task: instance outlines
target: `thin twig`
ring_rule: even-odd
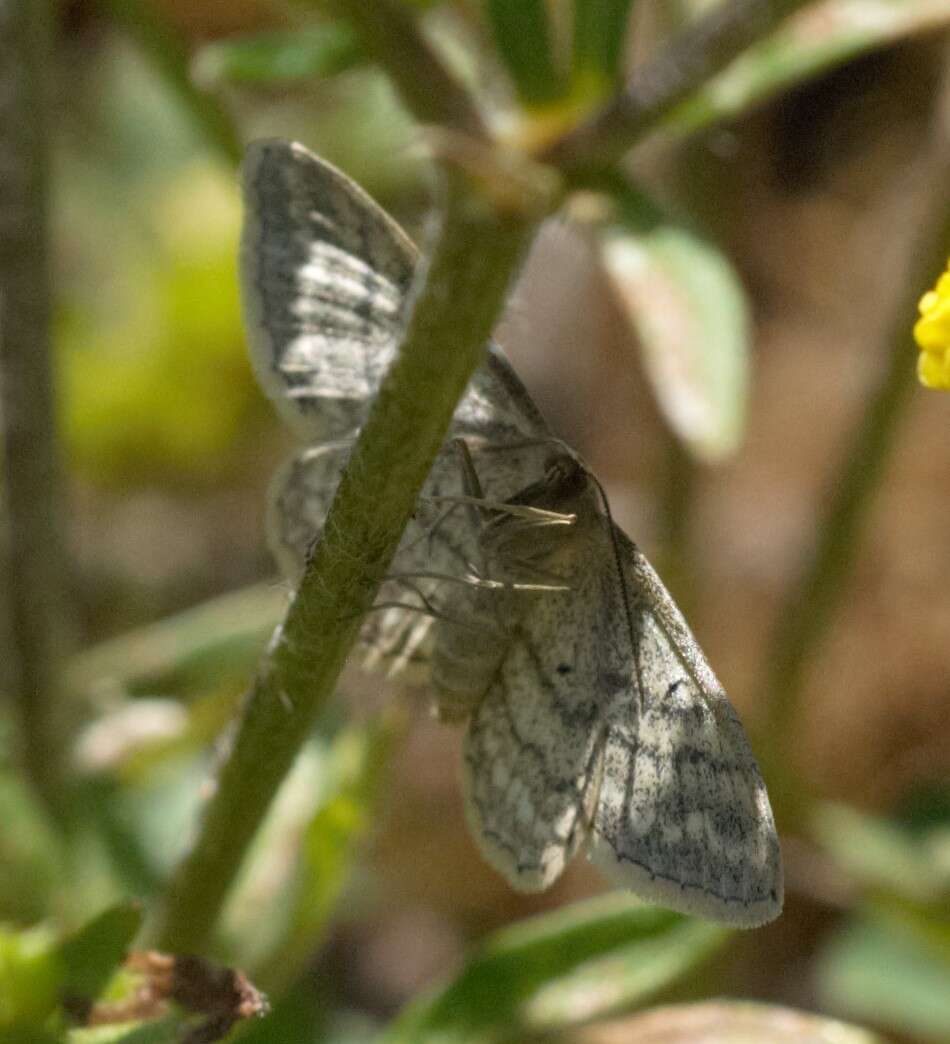
[[[191,951],[202,949],[247,847],[310,728],[314,715],[330,696],[363,616],[368,610],[413,511],[418,492],[444,439],[453,410],[475,367],[482,361],[486,340],[502,306],[507,288],[540,214],[497,213],[485,200],[457,187],[448,193],[442,229],[397,359],[388,372],[345,471],[324,528],[287,615],[248,699],[234,742],[220,770],[217,789],[206,810],[197,841],[171,881],[158,938],[163,948]]]
[[[51,61],[51,9],[42,0],[8,0],[0,5],[0,410],[3,442],[6,521],[5,608],[10,633],[4,682],[18,709],[22,755],[29,778],[51,808],[57,809],[57,783],[62,763],[56,720],[57,673],[60,661],[65,592],[57,444],[50,356],[50,299],[48,265],[48,134],[47,77]]]
[[[373,4],[362,0],[327,0],[356,29],[366,50],[385,70],[409,110],[420,123],[449,128],[477,138],[486,138],[487,132],[484,123],[469,94],[446,67],[420,30],[417,17],[409,6],[395,0],[374,0]]]
[[[793,12],[807,4],[808,0],[727,0],[677,34],[657,57],[635,72],[624,90],[594,116],[546,147],[537,158],[570,174],[582,176],[587,172],[604,169],[619,159],[647,130],[651,129],[676,105],[737,57],[751,44],[768,33]]]

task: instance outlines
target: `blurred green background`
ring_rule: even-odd
[[[813,6],[677,112],[626,164],[636,186],[616,227],[593,235],[579,223],[549,222],[539,237],[498,332],[502,345],[555,430],[582,453],[606,485],[614,514],[666,578],[760,751],[783,838],[788,892],[784,916],[764,929],[738,935],[600,895],[605,885],[581,859],[543,896],[518,896],[481,861],[465,827],[457,781],[460,733],[426,718],[424,694],[399,694],[378,679],[350,671],[282,792],[225,913],[214,954],[269,992],[275,1014],[238,1032],[246,1041],[477,1040],[871,1040],[840,1028],[755,1008],[670,1008],[624,1018],[637,1007],[725,997],[778,1004],[855,1022],[896,1041],[950,1041],[950,398],[911,387],[901,396],[883,445],[859,437],[889,387],[894,340],[915,316],[893,314],[909,292],[921,212],[945,226],[950,190],[936,200],[919,189],[940,158],[931,142],[946,73],[948,1],[831,0]],[[233,714],[287,597],[267,552],[262,520],[268,478],[294,445],[254,382],[245,353],[236,288],[238,142],[269,135],[298,139],[357,179],[423,243],[433,176],[408,117],[383,74],[367,65],[353,32],[318,8],[269,0],[76,0],[56,6],[51,81],[53,345],[65,488],[68,746],[73,818],[68,828],[51,824],[15,767],[14,721],[5,713],[0,825],[0,1038],[58,1041],[48,1016],[63,990],[63,944],[110,904],[154,899],[189,839],[221,731]],[[544,40],[521,56],[506,45],[506,4],[414,4],[451,68],[503,119],[541,120],[563,101],[543,66]],[[641,0],[614,46],[628,67],[708,4]],[[810,588],[802,580],[827,534],[836,490],[881,466],[882,477]],[[71,1041],[175,1039],[149,1021],[117,1030],[69,1030]],[[571,5],[549,4],[553,56]],[[574,93],[596,99],[604,85],[578,74]],[[835,592],[811,631],[809,602]],[[586,6],[594,25],[624,5]],[[135,929],[117,931],[111,969]]]

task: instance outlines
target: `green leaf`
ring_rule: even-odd
[[[253,84],[290,83],[330,76],[362,63],[364,58],[357,35],[347,23],[329,21],[297,29],[223,40],[207,45],[198,52],[192,66],[195,79],[201,84],[213,86],[223,83]]]
[[[582,94],[600,93],[616,83],[622,77],[624,52],[632,0],[574,0],[573,60],[574,90]]]
[[[226,594],[88,649],[73,658],[67,666],[66,689],[89,699],[104,685],[132,694],[170,693],[180,697],[220,686],[223,671],[246,677],[257,661],[285,606],[287,593],[272,583],[252,586]]]
[[[312,975],[308,975],[294,985],[263,1017],[242,1022],[234,1032],[234,1044],[315,1044],[326,1039],[327,1010],[331,1006],[321,994],[321,988]]]
[[[197,90],[189,73],[187,48],[184,41],[171,22],[162,15],[160,7],[145,0],[105,0],[106,8],[117,23],[122,26],[135,40],[163,80],[170,93],[176,96],[182,107],[210,144],[218,149],[224,158],[236,163],[241,159],[242,149],[236,130],[226,109],[212,96]]]
[[[818,961],[818,982],[824,1005],[853,1017],[887,1026],[904,1033],[938,1041],[950,1040],[950,964],[938,959],[932,950],[916,937],[876,918],[860,916],[851,920],[827,946]]]
[[[392,721],[385,719],[365,727],[346,730],[335,740],[330,769],[331,783],[307,827],[301,852],[300,885],[292,921],[301,956],[310,949],[323,931],[349,877],[349,871],[359,842],[366,834],[372,821],[381,775],[388,764],[395,731]]]
[[[64,1037],[60,1033],[36,1027],[18,1027],[14,1029],[5,1029],[0,1026],[0,1044],[64,1044]]]
[[[134,1025],[124,1024],[71,1031],[69,1035],[69,1044],[180,1044],[185,1021],[182,1017],[176,1015]]]
[[[521,100],[528,106],[538,106],[552,101],[564,94],[565,84],[558,70],[554,55],[552,34],[548,19],[547,6],[543,0],[486,0],[485,6],[499,55],[512,78]]]
[[[638,903],[627,895],[616,893],[527,921],[498,933],[482,946],[454,981],[437,993],[412,1003],[383,1039],[389,1044],[400,1042],[514,1042],[539,1033],[560,1030],[633,1007],[707,957],[729,934],[722,928]]]
[[[931,836],[946,835],[946,824],[941,831],[938,824],[921,836],[916,836],[898,823],[867,815],[845,806],[827,803],[816,810],[812,824],[813,834],[838,863],[866,887],[885,890],[916,903],[934,903],[950,897],[950,863],[937,844],[931,844]]]
[[[726,257],[711,243],[684,227],[655,214],[651,205],[625,191],[613,221],[600,229],[601,260],[622,312],[636,332],[642,350],[645,369],[662,412],[675,433],[695,456],[708,461],[722,460],[735,452],[743,436],[747,404],[750,328],[748,303],[740,280]]]
[[[328,746],[311,742],[286,785],[252,850],[249,868],[228,908],[227,926],[236,936],[254,944],[241,952],[241,963],[260,965],[262,952],[267,954],[266,966],[254,976],[271,992],[282,988],[301,971],[319,943],[347,883],[360,843],[372,825],[379,780],[387,765],[390,747],[401,728],[402,715],[386,715],[370,724],[341,730]],[[295,862],[280,853],[296,852]],[[260,927],[266,920],[269,932]]]
[[[125,902],[111,907],[87,923],[76,933],[62,942],[59,949],[59,957],[64,972],[61,991],[68,1007],[83,1009],[92,1004],[100,995],[125,958],[130,945],[141,926],[143,918],[141,907],[137,903]]]
[[[631,1041],[649,1041],[655,1044],[688,1044],[692,1042],[714,1041],[718,1044],[844,1044],[883,1044],[880,1038],[865,1030],[825,1017],[776,1005],[723,1000],[665,1006],[647,1011],[623,1022],[621,1039]]]
[[[0,928],[0,1031],[13,1033],[10,1039],[19,1040],[18,1033],[26,1034],[29,1028],[39,1029],[56,1006],[63,977],[63,968],[58,951],[50,931],[43,926],[20,932]]]
[[[676,131],[691,132],[721,120],[734,118],[782,90],[822,73],[861,54],[907,35],[937,28],[950,22],[950,11],[945,0],[827,0],[812,5],[789,20],[777,31],[750,49],[688,100],[674,110],[665,122]]]
[[[6,772],[0,772],[0,890],[0,920],[30,925],[46,915],[62,864],[61,840],[55,836],[48,818],[38,803],[35,795],[24,780]]]

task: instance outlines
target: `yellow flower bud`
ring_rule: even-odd
[[[918,361],[917,371],[920,382],[928,388],[950,390],[950,262],[948,269],[940,276],[934,289],[924,294],[919,303],[920,318],[914,326],[914,337],[921,351]]]

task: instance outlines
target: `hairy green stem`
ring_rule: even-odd
[[[525,250],[539,214],[497,212],[486,200],[456,185],[448,192],[443,227],[397,359],[385,378],[343,476],[323,530],[286,617],[249,696],[194,845],[172,879],[158,934],[159,946],[178,951],[202,949],[250,841],[310,729],[315,714],[332,693],[347,654],[411,516],[419,490],[446,435],[451,415],[474,369],[483,361],[486,341],[503,303],[509,282]]]
[[[916,382],[916,349],[912,334],[917,299],[943,269],[950,244],[950,210],[946,209],[950,174],[950,64],[928,147],[920,151],[917,186],[911,176],[908,190],[916,188],[921,205],[910,235],[909,270],[884,343],[890,345],[889,353],[844,455],[841,468],[830,484],[827,505],[817,525],[818,540],[797,582],[785,597],[768,650],[762,688],[766,701],[766,722],[761,738],[761,751],[773,799],[786,826],[799,817],[807,802],[807,795],[800,799],[800,782],[792,780],[787,748],[788,737],[794,728],[809,663],[814,661],[846,591],[859,550],[862,530]]]
[[[52,810],[58,809],[58,781],[62,766],[62,748],[57,729],[57,675],[62,648],[65,593],[58,454],[52,382],[48,242],[48,134],[47,77],[51,62],[52,34],[50,5],[40,0],[3,0],[0,4],[0,423],[2,427],[6,533],[4,591],[8,640],[3,684],[14,701],[19,721],[21,755],[31,782]]]
[[[727,0],[677,34],[657,57],[635,72],[623,91],[589,120],[574,128],[544,149],[538,159],[582,179],[586,172],[603,169],[618,161],[645,132],[651,129],[680,102],[796,10],[806,5],[809,0]]]

